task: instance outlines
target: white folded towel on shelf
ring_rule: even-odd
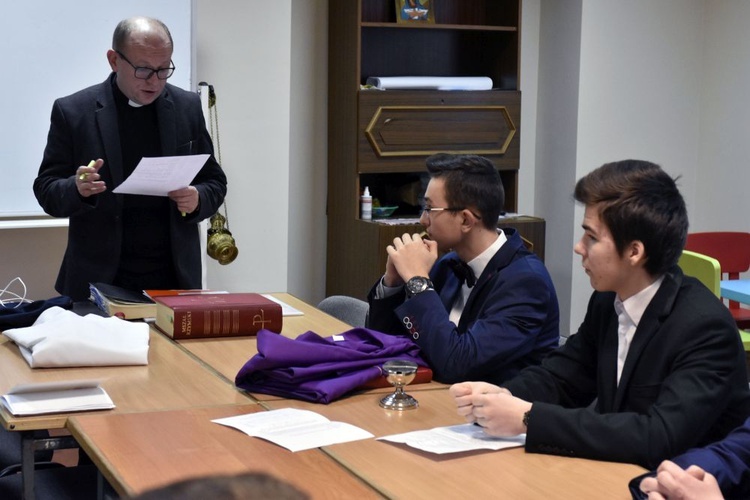
[[[492,90],[492,79],[488,77],[456,77],[408,76],[401,76],[399,77],[368,77],[365,84],[384,90],[391,89],[395,90],[414,89],[451,90]]]
[[[2,333],[15,342],[31,368],[46,367],[139,365],[148,365],[149,325],[141,322],[130,322],[114,317],[103,317],[93,314],[81,316],[59,307],[53,307],[46,310],[40,315],[32,326],[7,330]]]

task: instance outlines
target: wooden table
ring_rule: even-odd
[[[389,498],[521,498],[525,499],[574,498],[594,498],[629,499],[628,480],[646,471],[636,465],[527,453],[521,448],[439,455],[419,451],[404,445],[370,439],[324,447],[324,451],[346,468]],[[378,397],[371,395],[360,395],[327,405],[317,405],[296,401],[269,401],[260,405],[273,409],[288,407],[309,409],[324,415],[331,420],[348,422],[368,430],[377,437],[411,431],[465,423],[458,415],[447,390],[414,393],[420,404],[418,409],[400,412],[384,410],[378,406]]]
[[[110,415],[82,415],[69,419],[70,430],[119,494],[133,494],[173,481],[219,473],[262,471],[289,482],[308,492],[314,498],[371,498],[379,496],[390,498],[598,498],[629,499],[627,481],[645,471],[639,466],[546,455],[525,453],[521,448],[497,451],[468,452],[441,456],[419,451],[408,446],[369,439],[295,453],[265,441],[210,422],[214,418],[257,411],[262,407],[273,409],[292,407],[312,410],[334,420],[354,424],[379,436],[461,423],[447,390],[431,390],[415,394],[420,403],[419,409],[400,412],[380,409],[377,394],[359,394],[325,405],[289,400],[267,401],[255,406],[175,411],[171,412]]]
[[[144,366],[90,367],[31,369],[20,353],[19,348],[4,337],[0,344],[0,395],[19,384],[23,384],[81,379],[99,379],[115,403],[116,409],[104,410],[105,414],[188,408],[200,406],[249,403],[250,399],[244,393],[220,378],[161,334],[151,331],[148,357],[149,363]],[[33,463],[34,449],[43,445],[47,449],[58,449],[75,446],[75,442],[67,436],[42,439],[35,439],[31,430],[62,429],[73,413],[18,417],[11,414],[3,407],[0,411],[0,422],[6,430],[22,432],[22,466],[25,498],[33,498],[34,470]]]
[[[313,498],[380,498],[375,491],[339,465],[319,449],[294,453],[262,439],[250,437],[235,429],[211,422],[212,419],[263,411],[258,404],[240,406],[202,408],[165,412],[110,415],[94,414],[77,416],[70,419],[69,426],[71,432],[117,492],[123,496],[129,496],[179,480],[217,474],[233,474],[245,472],[263,472],[283,479],[309,494]]]
[[[0,343],[0,394],[4,394],[15,385],[22,384],[83,379],[101,379],[103,386],[116,404],[116,408],[105,412],[112,413],[174,409],[213,405],[247,403],[249,399],[244,393],[220,378],[161,334],[151,331],[148,358],[150,364],[143,366],[88,367],[62,368],[43,368],[31,369],[14,343],[7,341]],[[18,417],[11,415],[3,406],[0,410],[0,422],[5,429],[14,431],[63,428],[71,413]]]
[[[231,338],[178,340],[178,344],[233,385],[236,375],[245,363],[258,352],[256,337],[237,337]],[[283,326],[281,334],[289,338],[294,338],[308,331],[312,331],[322,336],[329,336],[351,330],[351,326],[319,310],[288,293],[273,293],[271,295],[303,312],[303,316],[284,316],[283,321]],[[448,387],[435,381],[428,384],[420,384],[413,386],[412,390],[428,390]],[[259,401],[284,399],[278,396],[256,393],[251,393],[252,397]],[[378,393],[386,393],[392,390],[386,388],[374,390]]]

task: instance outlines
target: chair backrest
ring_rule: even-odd
[[[366,327],[369,310],[369,303],[353,297],[337,295],[333,295],[325,298],[318,304],[317,308],[326,313],[354,327]]]
[[[746,232],[701,232],[688,234],[685,249],[713,257],[719,261],[723,273],[727,274],[729,279],[739,279],[739,274],[750,270],[750,233]]]
[[[690,276],[697,278],[701,282],[718,297],[720,297],[720,288],[721,268],[717,259],[695,252],[684,249],[678,263],[684,274]]]

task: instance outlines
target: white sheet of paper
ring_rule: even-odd
[[[270,300],[279,304],[282,308],[282,316],[295,316],[304,315],[303,312],[269,294],[261,294]]]
[[[167,196],[167,192],[188,187],[197,174],[206,162],[210,155],[206,154],[193,155],[156,157],[143,157],[130,176],[112,191],[118,194],[131,194],[161,196]]]
[[[485,434],[481,427],[471,424],[464,424],[455,426],[441,427],[381,437],[376,439],[406,444],[414,448],[437,454],[453,453],[484,449],[497,450],[507,448],[523,446],[526,438],[525,434],[505,438],[493,437]]]
[[[212,420],[212,422],[235,428],[249,435],[267,440],[295,452],[340,443],[370,438],[374,437],[371,433],[350,424],[339,422],[333,422],[321,415],[311,411],[290,408],[286,408]]]

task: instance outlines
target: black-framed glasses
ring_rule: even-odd
[[[115,50],[115,52],[134,68],[134,76],[138,79],[148,80],[152,75],[156,74],[157,78],[161,80],[165,80],[171,77],[175,69],[174,63],[170,60],[170,67],[153,69],[148,67],[140,67],[136,66],[123,54],[119,50]]]
[[[466,207],[429,207],[425,205],[422,205],[420,214],[426,214],[430,217],[433,212],[459,212],[466,209]],[[481,216],[470,210],[469,210],[475,218],[481,220]]]

